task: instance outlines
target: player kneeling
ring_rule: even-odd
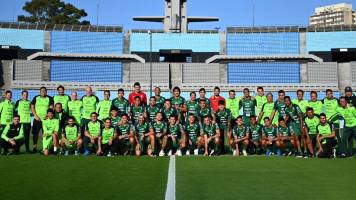
[[[120,153],[124,155],[130,154],[131,155],[135,154],[136,153],[135,151],[137,147],[138,142],[137,138],[135,134],[135,130],[134,126],[129,123],[128,120],[128,115],[123,113],[121,121],[118,125],[117,128],[118,139],[119,143],[118,145]]]
[[[138,144],[136,150],[136,155],[139,156],[147,152],[147,155],[152,157],[153,155],[155,144],[155,140],[154,133],[150,131],[150,127],[149,123],[145,121],[145,119],[144,115],[140,114],[138,118],[138,122],[135,126],[138,142]]]
[[[262,125],[258,124],[257,121],[256,116],[253,115],[249,117],[250,123],[250,125],[248,129],[249,131],[250,136],[249,139],[250,140],[249,145],[252,145],[252,149],[254,149],[254,152],[259,155],[262,153],[262,140],[261,135],[262,129]],[[244,155],[245,156],[248,154]],[[250,150],[249,152],[251,152]]]
[[[321,114],[320,115],[320,123],[317,127],[317,140],[319,148],[317,154],[318,158],[330,158],[335,157],[335,149],[336,143],[337,143],[335,138],[336,138],[335,130],[333,124],[331,124],[327,123],[327,119],[325,114],[323,113]]]
[[[84,135],[85,133],[84,140],[84,149],[85,151],[83,155],[86,156],[91,154],[91,152],[97,152],[98,148],[98,139],[101,132],[102,126],[101,122],[99,121],[98,120],[98,114],[94,112],[90,114],[91,118],[91,122],[90,120],[85,126],[85,128]],[[92,145],[93,150],[91,151],[90,147],[88,146]]]
[[[79,129],[75,122],[75,118],[71,116],[68,119],[68,125],[66,125],[64,129],[62,134],[62,138],[60,143],[61,145],[62,151],[65,151],[65,156],[67,156],[74,151],[75,156],[76,155],[79,155],[79,151],[82,145],[82,141],[80,131],[79,133]]]
[[[278,120],[279,125],[278,126],[278,139],[276,142],[277,146],[283,151],[283,155],[288,156],[292,155],[293,151],[294,151],[293,146],[291,142],[292,134],[292,130],[287,126],[284,118],[282,117],[281,116]]]
[[[190,155],[193,151],[194,153],[194,155],[199,155],[199,150],[204,148],[205,144],[204,143],[204,138],[200,135],[201,133],[200,125],[197,121],[197,119],[194,115],[193,113],[190,113],[188,117],[188,121],[185,126],[184,129],[186,135],[187,133],[187,141],[186,139],[187,148],[186,155]]]
[[[52,109],[48,109],[47,112],[47,116],[45,120],[44,120],[42,124],[43,128],[43,152],[45,156],[48,156],[53,145],[54,148],[54,152],[56,155],[57,149],[58,134],[59,126],[59,121],[60,120],[52,118],[54,117],[54,110]]]
[[[205,149],[204,156],[213,155],[219,155],[221,151],[220,148],[221,143],[220,136],[220,131],[219,127],[217,123],[212,123],[210,116],[205,116],[203,120],[202,130],[201,131],[201,135],[205,135],[204,136]],[[210,155],[209,153],[210,151]]]
[[[8,150],[9,148],[13,149],[12,153],[10,154],[15,154],[15,155],[19,154],[19,152],[21,147],[24,143],[24,130],[23,125],[20,124],[20,116],[16,114],[13,118],[13,124],[8,124],[5,128],[1,136],[0,141],[0,146],[4,149],[3,154],[3,155],[7,155],[8,154]],[[1,153],[1,148],[0,151]]]
[[[233,149],[233,155],[235,156],[239,156],[241,151],[243,152],[243,155],[247,155],[247,154],[246,150],[249,144],[249,134],[248,127],[245,126],[243,121],[243,117],[242,116],[238,116],[236,119],[236,124],[232,130],[232,134],[233,140],[231,144],[231,145]]]
[[[98,146],[97,155],[99,156],[103,155],[106,156],[111,157],[113,152],[115,151],[116,147],[115,148],[116,143],[115,141],[117,137],[117,134],[115,130],[112,126],[112,122],[110,118],[106,118],[105,120],[104,118],[104,127],[101,132],[98,139]]]
[[[186,150],[186,136],[182,126],[178,123],[177,122],[177,116],[173,115],[172,114],[169,118],[169,123],[167,131],[167,135],[168,139],[167,149],[169,149],[168,154],[168,156],[173,155],[182,156],[182,151]]]
[[[273,126],[272,125],[269,117],[265,117],[264,120],[264,126],[262,129],[262,145],[263,147],[266,151],[266,156],[270,156],[275,150],[277,147],[277,156],[279,156],[281,155],[281,151],[279,147],[276,145],[277,137],[277,132],[275,127]]]

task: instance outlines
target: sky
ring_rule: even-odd
[[[270,25],[307,25],[309,16],[313,14],[315,7],[345,2],[353,4],[355,10],[356,8],[356,0],[188,0],[188,16],[212,16],[221,18],[219,22],[199,23],[194,23],[189,26],[190,29],[212,29],[219,28],[224,29],[229,26],[252,26],[253,22],[253,15],[255,25],[265,26]],[[135,22],[132,19],[133,16],[160,16],[164,14],[164,0],[63,0],[72,4],[81,9],[85,9],[88,15],[85,19],[90,21],[94,25],[116,25],[123,26],[125,30],[136,29],[162,29],[164,26],[159,23]],[[26,15],[22,8],[27,0],[0,0],[0,21],[4,21],[9,22],[16,21],[18,15]],[[97,15],[99,20],[97,22]]]

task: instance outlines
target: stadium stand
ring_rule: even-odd
[[[219,64],[214,64],[194,63],[186,63],[182,65],[183,83],[220,83],[220,68]]]
[[[40,30],[28,30],[14,29],[0,28],[0,45],[19,46],[20,48],[29,49],[44,49],[44,31]]]
[[[354,31],[349,31],[347,32],[307,32],[306,35],[306,43],[307,51],[311,52],[314,51],[329,51],[333,48],[355,48],[356,40],[356,32]]]
[[[326,62],[322,63],[308,63],[307,68],[308,66],[308,82],[311,83],[338,83],[338,74],[337,63],[335,62]]]
[[[41,81],[42,79],[42,71],[43,65],[42,67],[43,62],[41,61],[36,61],[18,60],[14,60],[14,77],[13,75],[14,80],[24,80]]]
[[[130,63],[129,72],[129,82],[136,82],[136,81],[144,83],[149,83],[150,81],[149,75],[150,73],[150,64],[148,63],[143,63],[145,64],[139,63]],[[154,83],[161,83],[159,84],[168,83],[169,81],[169,64],[165,63],[153,63],[152,66],[152,78]]]

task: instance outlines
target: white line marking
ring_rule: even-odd
[[[176,180],[175,173],[176,175],[175,160],[175,156],[170,156],[170,158],[168,174],[167,186],[165,196],[165,200],[175,200],[176,198],[175,191],[176,193],[176,188],[175,183],[176,185]]]

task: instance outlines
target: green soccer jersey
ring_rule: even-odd
[[[59,127],[59,120],[57,119],[47,119],[42,122],[43,134],[48,135],[48,136],[54,134],[54,133],[58,133]]]
[[[102,120],[109,117],[110,115],[110,110],[112,105],[112,101],[108,100],[102,100],[102,102],[101,100],[97,106],[97,110],[96,111],[99,115],[98,119]]]
[[[323,107],[323,103],[320,101],[308,101],[308,107],[313,108],[314,112],[316,115],[320,115],[322,113]]]
[[[64,128],[64,132],[63,132],[65,136],[68,141],[77,141],[79,134],[79,130],[77,125],[72,126],[68,125]]]
[[[171,100],[172,107],[175,109],[175,108],[183,106],[184,102],[185,104],[185,100],[184,98],[180,96],[181,97],[175,98],[177,97],[173,97],[169,100]]]
[[[135,130],[134,126],[128,123],[124,124],[121,124],[117,126],[117,131],[118,135],[122,136],[126,136],[126,137],[132,132],[130,131],[134,132]]]
[[[258,124],[254,126],[252,125],[251,124],[248,128],[250,136],[251,134],[251,139],[254,141],[259,141],[261,137],[262,125]]]
[[[349,128],[354,127],[356,126],[356,111],[355,107],[351,106],[353,107],[348,107],[344,108],[342,107],[338,107],[337,112],[333,117],[331,117],[330,121],[334,121],[338,118],[336,117],[341,117],[343,120],[344,118],[345,126]]]
[[[186,134],[187,133],[190,139],[195,138],[196,138],[200,136],[200,125],[197,123],[190,124],[189,122],[185,125],[184,129]]]
[[[91,113],[96,112],[97,103],[99,103],[99,100],[97,96],[93,95],[89,96],[83,96],[81,100],[83,104],[83,109],[82,118],[86,119],[90,119],[90,117]]]
[[[274,105],[274,109],[278,115],[277,120],[280,117],[284,117],[286,116],[285,111],[285,106],[286,108],[284,101],[276,100],[278,101],[275,101]]]
[[[287,126],[286,127],[278,126],[278,135],[284,137],[288,137],[292,135],[293,133],[293,132],[291,128]]]
[[[208,135],[206,136],[211,137],[217,134],[217,131],[221,130],[220,129],[217,123],[213,124],[207,125],[206,124],[202,124],[201,135]]]
[[[15,107],[17,111],[17,113],[20,117],[20,123],[31,123],[31,108],[30,101],[26,100],[18,100],[15,105]]]
[[[151,127],[153,130],[155,134],[163,134],[167,132],[167,124],[164,122],[159,122],[159,123],[156,121],[152,123]]]
[[[53,98],[48,96],[42,97],[39,95],[35,97],[34,97],[31,103],[31,105],[34,105],[35,110],[38,117],[42,120],[46,119],[47,111],[49,109],[52,104],[53,106]]]
[[[67,95],[55,95],[53,98],[54,104],[61,103],[63,110],[65,110],[67,113],[68,109],[68,102],[70,101],[70,97]]]
[[[306,110],[308,106],[308,101],[304,100],[294,99],[293,98],[292,103],[298,105],[304,115],[306,112]]]
[[[133,106],[131,107],[131,111],[132,117],[131,115],[132,122],[133,124],[137,123],[138,119],[139,116],[144,114],[146,111],[145,107],[144,106],[140,106],[136,107],[137,106]]]
[[[202,121],[204,117],[209,116],[211,117],[212,115],[212,111],[210,107],[207,107],[203,109],[199,109],[199,113],[198,116],[201,120]]]
[[[277,131],[275,127],[273,126],[268,127],[264,126],[262,129],[262,134],[267,138],[275,138],[277,135]]]
[[[317,127],[317,134],[319,134],[323,136],[326,136],[331,134],[335,131],[334,126],[335,125],[327,123],[325,124],[319,124]],[[320,142],[323,144],[327,143],[326,142],[326,139],[324,139]]]
[[[154,121],[156,117],[156,114],[162,110],[157,106],[152,106],[148,105],[146,108],[146,110],[148,117],[149,121]]]
[[[162,96],[155,96],[156,104],[157,107],[161,109],[162,109],[165,101],[165,98]]]
[[[231,111],[228,109],[224,109],[223,111],[217,110],[217,112],[215,114],[216,120],[220,128],[220,129],[227,130],[229,122],[230,124],[231,122]]]
[[[187,109],[187,113],[188,115],[191,114],[195,114],[193,115],[197,117],[198,116],[199,108],[199,103],[196,101],[187,101],[185,104]]]
[[[148,133],[149,131],[150,126],[149,123],[145,122],[144,123],[140,124],[142,123],[137,123],[135,127],[136,133],[139,137],[143,136],[143,135]]]
[[[12,102],[6,99],[4,101],[0,103],[0,121],[1,125],[6,125],[11,124],[13,123],[13,119],[15,108],[15,104]]]
[[[129,113],[130,109],[130,105],[128,100],[124,98],[122,99],[120,99],[116,98],[112,100],[112,106],[116,108],[117,108],[121,116],[124,113]]]
[[[248,127],[247,127],[243,125],[241,126],[235,125],[233,129],[232,128],[232,132],[233,136],[238,138],[239,139],[243,139],[249,132]]]
[[[101,144],[108,144],[110,140],[112,140],[114,138],[115,130],[114,128],[105,128],[103,129],[102,130],[100,135],[101,137]]]
[[[81,120],[81,115],[82,115],[81,111],[82,111],[83,104],[81,100],[73,100],[68,102],[68,110],[69,116],[73,116],[75,119],[77,124],[80,124]]]
[[[251,115],[256,115],[255,109],[257,105],[257,102],[255,98],[253,97],[248,98],[242,97],[240,101],[240,105],[238,105],[242,108],[243,112],[243,116],[248,117],[253,116]]]
[[[285,107],[285,114],[289,116],[289,118],[288,122],[293,122],[297,124],[300,124],[300,120],[301,120],[299,117],[302,113],[298,105],[294,104],[290,104],[292,105],[289,107]]]
[[[209,99],[208,98],[204,98],[204,99],[206,103],[207,107],[211,108],[211,103]],[[199,104],[201,98],[197,98],[196,100],[198,103]]]
[[[98,121],[92,122],[94,121],[89,121],[91,122],[88,122],[85,128],[86,131],[88,131],[90,135],[94,137],[98,137],[100,134],[102,128],[102,124]]]
[[[320,119],[316,116],[311,117],[313,118],[306,117],[304,120],[306,126],[308,130],[309,135],[315,135],[317,132],[316,127],[319,125],[320,121]]]
[[[261,113],[262,107],[267,101],[267,97],[265,95],[261,96],[258,95],[255,97],[257,105],[257,110],[256,115],[259,115],[260,111]]]
[[[240,114],[238,113],[240,113],[240,109],[239,105],[240,99],[238,98],[233,99],[229,98],[227,99],[226,100],[226,108],[231,110],[232,115],[232,119],[236,119]]]
[[[182,137],[181,133],[182,129],[182,126],[179,124],[175,124],[173,125],[169,125],[167,131],[168,129],[168,134],[175,137],[180,138]]]
[[[263,124],[265,116],[266,117],[270,117],[274,108],[274,102],[266,102],[262,107],[261,112],[263,112],[263,115],[261,119],[260,123]],[[278,117],[273,117],[275,118],[271,120],[273,124],[277,124],[278,122]]]
[[[339,107],[338,100],[339,99],[333,98],[331,99],[325,98],[322,102],[324,106],[325,113],[327,117],[327,121],[328,120],[334,115],[337,113],[337,108]]]
[[[164,108],[162,110],[164,121],[168,121],[169,117],[173,115],[177,115],[178,114],[176,110],[171,107],[171,108],[168,109]]]
[[[121,121],[121,117],[118,116],[114,118],[112,117],[111,116],[112,123],[112,127],[116,127],[119,123]]]

